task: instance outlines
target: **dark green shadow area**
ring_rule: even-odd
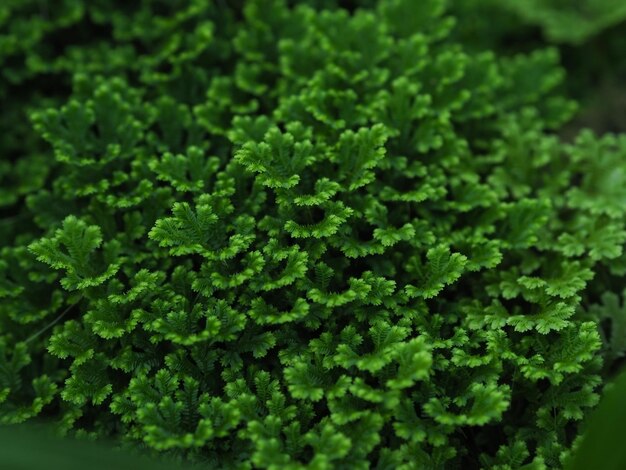
[[[6,427],[2,426],[0,430],[0,468],[7,470],[140,470],[144,469],[157,470],[186,470],[192,468],[188,465],[183,466],[163,459],[155,460],[116,449],[112,444],[71,439],[64,439],[54,436],[46,427],[32,426],[18,426]]]

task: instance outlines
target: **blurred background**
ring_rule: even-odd
[[[626,2],[622,0],[451,0],[451,8],[458,21],[457,33],[462,41],[470,47],[494,50],[504,55],[522,52],[530,52],[539,48],[558,47],[563,65],[567,71],[566,90],[569,96],[579,101],[581,107],[577,118],[563,132],[565,138],[574,136],[580,128],[589,127],[598,133],[626,131],[626,89],[624,82],[626,71]]]

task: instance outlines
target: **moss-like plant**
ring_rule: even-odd
[[[15,120],[27,141],[1,136],[0,423],[18,423],[38,419],[55,422],[63,433],[113,439],[220,468],[560,468],[577,435],[578,424],[598,401],[604,351],[612,361],[621,356],[623,339],[611,337],[604,348],[599,320],[620,325],[622,310],[597,307],[604,291],[617,291],[626,272],[626,137],[583,132],[572,144],[554,135],[577,107],[558,93],[564,73],[553,48],[500,59],[495,53],[468,51],[451,36],[456,22],[442,0],[361,2],[349,11],[334,1],[62,1],[63,8],[45,13],[45,2],[10,2],[1,11],[6,66],[1,87],[14,113],[27,109],[31,124]],[[28,45],[18,40],[21,28],[33,29]],[[604,305],[617,305],[616,294],[604,294]]]

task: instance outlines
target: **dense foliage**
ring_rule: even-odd
[[[603,378],[626,350],[622,287],[626,268],[626,136],[582,132],[570,143],[556,135],[577,109],[561,92],[564,74],[555,48],[502,56],[460,42],[453,13],[441,0],[361,1],[342,9],[337,1],[61,1],[53,8],[39,0],[17,0],[0,5],[0,95],[7,106],[0,118],[0,236],[4,242],[0,252],[0,423],[11,424],[37,419],[52,421],[66,434],[118,440],[218,468],[521,468],[561,468],[586,416],[597,402]]]

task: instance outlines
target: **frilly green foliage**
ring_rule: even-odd
[[[609,316],[617,332],[624,312],[616,293],[601,294],[626,274],[625,138],[585,133],[568,145],[553,135],[576,109],[556,91],[564,75],[552,48],[501,59],[491,52],[471,53],[452,38],[455,22],[442,0],[364,2],[352,13],[329,1],[288,2],[284,0],[140,2],[66,0],[53,9],[45,2],[20,0],[0,6],[2,92],[10,104],[2,117],[0,215],[4,245],[0,252],[0,423],[18,423],[38,417],[55,423],[62,433],[98,438],[110,437],[218,468],[558,468],[569,452],[579,423],[598,400],[603,351],[619,357],[626,349],[619,335],[604,344],[597,324]],[[27,111],[32,124],[14,117]]]

